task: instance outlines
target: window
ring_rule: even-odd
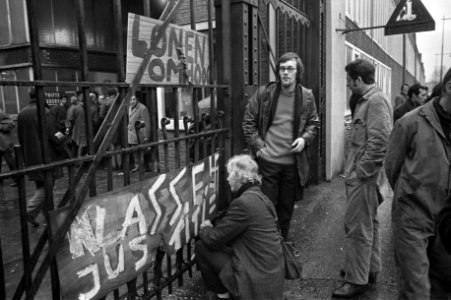
[[[6,113],[11,114],[16,114],[24,107],[28,104],[29,97],[28,96],[28,87],[20,86],[0,86],[0,106]],[[1,80],[24,80],[31,81],[31,68],[24,68],[26,69],[8,70],[4,70],[0,72]]]
[[[75,2],[71,0],[34,0],[37,19],[39,30],[39,39],[41,43],[61,46],[74,47],[78,46],[76,11]],[[114,26],[112,26],[113,10],[113,2],[109,0],[97,0],[95,1],[85,1],[85,13],[87,45],[89,49],[95,49],[107,51],[113,51],[115,48],[115,41]]]
[[[24,0],[0,0],[0,42],[0,46],[5,46],[13,44],[26,42],[28,41],[26,24],[25,15],[25,7]]]

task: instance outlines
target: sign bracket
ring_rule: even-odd
[[[341,29],[337,28],[336,31],[337,32],[342,32],[342,34],[345,34],[350,32],[359,31],[369,30],[374,29],[384,28],[387,26],[383,25],[378,25],[380,26],[375,26],[359,28],[355,28],[351,29],[347,28],[345,29]]]

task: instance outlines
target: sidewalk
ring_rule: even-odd
[[[302,253],[303,271],[303,278],[299,280],[286,281],[285,288],[285,297],[289,300],[300,300],[331,299],[332,291],[341,284],[342,280],[339,274],[344,262],[344,236],[343,221],[346,201],[344,181],[339,177],[329,182],[324,182],[318,185],[308,187],[305,192],[304,200],[297,202],[293,216],[290,236]],[[381,226],[381,241],[383,269],[376,284],[364,295],[353,299],[379,299],[384,300],[397,299],[397,286],[395,280],[395,276],[391,230],[391,192],[387,186],[382,193],[386,196],[386,200],[379,208],[379,215]],[[166,299],[203,299],[203,289],[199,272],[194,272],[194,278],[190,279],[186,276],[185,285],[181,287],[175,287],[173,295],[166,296]]]

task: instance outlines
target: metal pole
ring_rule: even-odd
[[[404,84],[406,83],[405,79],[406,67],[406,34],[403,34],[403,66],[402,79],[402,83]]]
[[[445,18],[445,16],[443,16],[442,21],[442,37],[441,54],[440,72],[440,76],[439,81],[443,80],[442,79],[443,73],[443,64],[444,40],[444,28],[445,20],[451,20],[451,18]]]
[[[441,51],[441,55],[440,72],[440,76],[439,80],[441,81],[442,80],[443,68],[443,60],[444,44],[444,28],[445,18],[443,15],[442,22],[442,40]]]

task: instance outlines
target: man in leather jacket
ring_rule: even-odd
[[[309,166],[307,148],[316,136],[319,124],[319,120],[312,91],[304,87],[300,83],[304,69],[303,63],[297,54],[290,52],[281,55],[277,65],[277,82],[271,82],[259,88],[249,100],[245,111],[242,126],[245,139],[250,151],[257,159],[262,179],[262,190],[275,205],[282,235],[286,239],[288,234],[295,201],[301,196],[301,190],[309,178]]]

